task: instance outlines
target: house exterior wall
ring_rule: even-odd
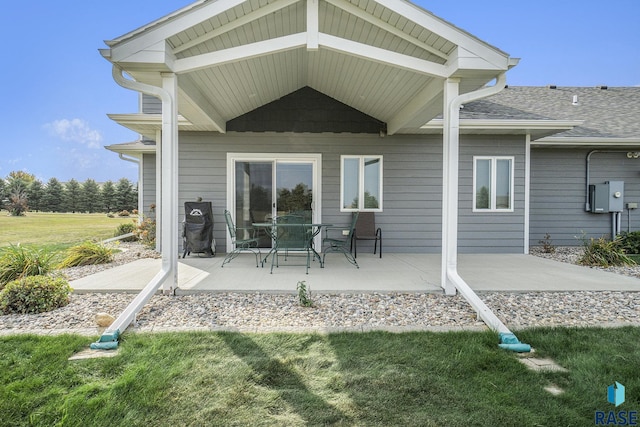
[[[581,235],[597,238],[603,236],[609,238],[611,234],[611,214],[597,214],[585,212],[586,194],[586,160],[588,153],[599,147],[558,149],[550,148],[533,148],[531,156],[530,225],[530,242],[532,246],[540,245],[540,242],[548,232],[552,244],[558,246],[582,245]],[[624,197],[625,209],[622,214],[621,231],[638,230],[640,226],[640,210],[626,210],[626,202],[640,203],[640,159],[628,159],[626,155],[627,150],[622,149],[615,152],[596,152],[591,156],[590,167],[590,184],[604,183],[606,181],[624,181]]]
[[[208,133],[186,132],[180,134],[179,185],[180,222],[184,216],[184,202],[196,200],[199,196],[206,201],[212,201],[214,217],[214,235],[219,250],[225,250],[226,232],[223,216],[227,201],[227,153],[317,153],[322,155],[322,221],[339,226],[349,224],[350,212],[340,212],[340,155],[383,155],[383,212],[376,213],[376,222],[383,230],[384,251],[391,253],[441,253],[442,179],[442,135],[402,135],[388,136],[345,134],[230,133],[224,135]],[[460,253],[524,253],[524,137],[483,137],[462,135],[461,140],[460,158],[459,247]],[[514,212],[502,213],[472,213],[473,188],[473,156],[511,156],[515,157],[515,183]],[[145,207],[155,202],[155,186],[150,184],[155,178],[155,156],[145,154],[144,169],[145,187]],[[361,242],[362,250],[366,252],[368,242]]]
[[[141,210],[143,214],[149,216],[154,214],[151,211],[151,206],[156,204],[156,154],[143,154],[141,167],[143,171],[143,184],[142,186],[143,190],[142,201],[143,205]]]
[[[162,103],[160,99],[154,96],[149,95],[145,94],[141,94],[142,98],[141,103],[141,112],[147,114],[162,114]]]
[[[458,244],[460,253],[524,253],[525,204],[525,141],[523,136],[497,136],[461,135],[460,140],[459,216]],[[514,179],[513,212],[473,212],[473,156],[514,156]]]
[[[391,252],[440,252],[441,194],[442,177],[441,158],[441,140],[430,136],[382,138],[378,136],[363,135],[309,134],[302,135],[284,134],[242,134],[213,135],[206,133],[185,133],[180,136],[180,180],[179,200],[180,204],[198,197],[213,201],[214,217],[214,235],[219,245],[226,240],[226,231],[222,213],[226,207],[227,153],[318,153],[322,155],[322,221],[340,226],[350,222],[350,212],[340,212],[340,154],[366,155],[383,155],[384,176],[383,211],[376,214],[376,222],[384,231],[384,250]]]

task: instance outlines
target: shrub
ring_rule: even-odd
[[[64,279],[59,277],[41,276],[30,276],[9,282],[0,293],[0,310],[6,314],[18,313],[22,314],[35,313],[40,313],[53,310],[64,306],[69,303],[71,289],[68,282]]]
[[[130,233],[135,233],[136,229],[136,224],[132,222],[133,223],[124,223],[119,225],[116,229],[114,236],[115,237]],[[139,240],[135,235],[133,236],[122,239],[120,241],[126,242],[130,242]]]
[[[18,244],[7,247],[0,250],[0,290],[6,284],[14,280],[29,276],[45,275],[53,269],[54,257],[56,253],[43,249],[25,247]]]
[[[145,217],[143,221],[139,224],[135,233],[139,240],[147,247],[151,248],[155,248],[156,238],[156,223],[155,219]]]
[[[114,250],[97,243],[91,242],[85,242],[68,249],[66,258],[60,263],[59,268],[66,268],[79,266],[101,264],[113,261]]]
[[[593,266],[600,266],[605,267],[625,265],[635,265],[636,263],[626,255],[624,249],[621,247],[619,238],[611,241],[602,237],[598,239],[591,238],[589,241],[583,238],[584,246],[584,254],[578,261],[579,264]]]
[[[633,232],[624,232],[619,236],[620,243],[620,247],[624,250],[626,254],[640,254],[640,231],[635,231]]]
[[[552,254],[555,253],[556,249],[554,245],[552,244],[551,237],[549,233],[546,233],[543,239],[538,242],[542,245],[542,249],[544,253]]]
[[[305,281],[299,281],[297,284],[297,289],[299,302],[301,306],[306,307],[313,307],[313,301],[311,297],[311,291],[307,286]]]
[[[9,200],[7,205],[7,209],[10,213],[11,216],[23,216],[28,210],[28,202],[27,197],[25,192],[21,191],[15,191],[9,196]]]
[[[130,214],[127,210],[123,210],[119,212],[118,211],[118,216],[122,217],[126,217],[130,216]]]

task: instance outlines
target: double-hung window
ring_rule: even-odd
[[[341,211],[382,211],[382,180],[383,170],[382,163],[383,159],[382,156],[365,156],[343,155],[341,158]]]
[[[514,157],[498,157],[474,156],[473,205],[473,212],[513,212],[513,200],[514,180],[513,175],[514,161]]]

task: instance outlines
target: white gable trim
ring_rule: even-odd
[[[485,58],[489,62],[493,64],[499,69],[504,70],[508,69],[508,61],[509,55],[488,44],[481,41],[473,36],[438,18],[434,15],[408,2],[396,0],[375,0],[378,4],[389,9],[414,22],[419,25],[459,46],[463,46],[470,52],[479,57]]]
[[[128,57],[146,49],[150,46],[167,39],[200,23],[205,20],[218,15],[236,6],[243,4],[246,0],[218,0],[202,3],[202,7],[187,7],[188,11],[178,12],[176,19],[167,20],[166,22],[156,21],[157,25],[146,29],[142,32],[138,34],[132,34],[130,40],[123,36],[122,41],[117,42],[111,47],[112,53],[112,60],[116,62],[119,60],[113,58]]]

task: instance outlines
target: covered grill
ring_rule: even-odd
[[[208,256],[215,256],[215,241],[213,238],[213,221],[212,206],[211,202],[185,202],[185,220],[183,226],[183,249],[184,247],[183,259],[187,254],[194,253],[202,253]]]

